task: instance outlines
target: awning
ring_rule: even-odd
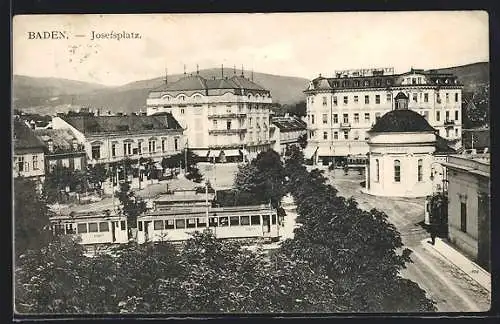
[[[209,150],[199,149],[201,150],[192,150],[192,152],[196,155],[200,157],[207,157],[209,152]]]
[[[332,151],[328,148],[327,147],[323,147],[318,149],[318,156],[331,156],[333,155]]]
[[[208,157],[212,158],[216,157],[215,158],[219,157],[221,152],[219,151],[221,150],[210,150]]]
[[[229,149],[221,151],[223,152],[225,156],[238,156],[240,155],[240,151],[237,149]]]
[[[240,151],[242,155],[247,156],[249,155],[249,152],[245,149],[241,149]]]
[[[318,148],[319,147],[309,147],[311,146],[307,147],[303,150],[305,160],[306,159],[311,159],[312,157],[316,152]]]

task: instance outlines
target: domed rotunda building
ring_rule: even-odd
[[[423,116],[412,110],[408,110],[408,97],[401,92],[395,97],[396,109],[389,112],[382,116],[368,132],[369,138],[368,142],[369,148],[369,162],[366,169],[366,182],[364,191],[370,194],[381,196],[406,197],[424,197],[432,193],[434,189],[433,180],[431,176],[432,168],[435,160],[436,146],[438,138],[436,131]]]

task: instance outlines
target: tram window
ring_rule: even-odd
[[[61,225],[58,224],[54,226],[55,233],[58,234],[64,234],[64,227],[65,226]]]
[[[88,226],[89,229],[89,233],[94,232],[98,232],[98,224],[96,223],[89,223]]]
[[[248,216],[241,216],[240,224],[243,225],[250,225],[250,217]]]
[[[108,232],[109,230],[109,223],[107,222],[100,222],[99,225],[99,232]]]
[[[139,222],[138,223],[138,231],[143,231],[143,222],[141,221]]]
[[[276,215],[273,214],[272,217],[272,224],[275,225],[276,223]]]
[[[217,227],[218,225],[218,218],[216,217],[213,217],[209,218],[209,226],[212,227]]]
[[[196,226],[196,219],[194,218],[190,218],[188,219],[187,220],[187,228],[195,228]]]
[[[239,217],[237,216],[231,216],[230,219],[230,225],[233,226],[238,226],[239,224]]]
[[[164,225],[162,220],[155,220],[154,223],[154,230],[160,230],[164,229]]]
[[[121,230],[125,230],[126,221],[125,223],[125,221],[121,221],[120,224],[120,226]]]
[[[75,229],[73,228],[73,224],[66,224],[66,234],[75,234]]]
[[[220,218],[219,222],[221,227],[224,226],[228,226],[228,217],[220,217]]]
[[[185,220],[183,219],[176,219],[175,222],[175,227],[178,229],[182,229],[186,227]]]
[[[85,223],[79,223],[81,224],[77,224],[77,232],[80,233],[86,233],[88,232],[87,228],[87,224]]]
[[[206,227],[206,218],[197,218],[197,227]]]
[[[174,229],[174,220],[170,219],[168,220],[166,220],[165,223],[165,229]]]
[[[258,215],[252,215],[251,218],[251,225],[260,225],[260,216]]]

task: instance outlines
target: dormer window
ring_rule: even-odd
[[[370,84],[369,80],[365,80],[364,82],[364,86],[369,86]]]
[[[49,152],[54,152],[54,148],[53,141],[51,138],[47,143],[48,148]]]
[[[78,143],[76,139],[73,139],[72,141],[72,145],[74,151],[75,149],[75,152],[78,148]]]

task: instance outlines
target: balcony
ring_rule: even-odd
[[[208,115],[208,119],[213,119],[218,118],[216,119],[231,118],[244,118],[248,115],[245,113],[221,113],[217,114],[213,113],[215,114],[210,114]]]
[[[228,135],[239,134],[243,134],[247,132],[247,129],[245,128],[238,128],[236,129],[209,129],[209,131],[208,131],[210,135]]]
[[[445,120],[444,122],[444,126],[447,127],[451,127],[455,126],[455,121],[453,120]]]
[[[351,124],[347,122],[347,123],[344,122],[340,124],[340,128],[343,129],[349,129],[351,128]]]

